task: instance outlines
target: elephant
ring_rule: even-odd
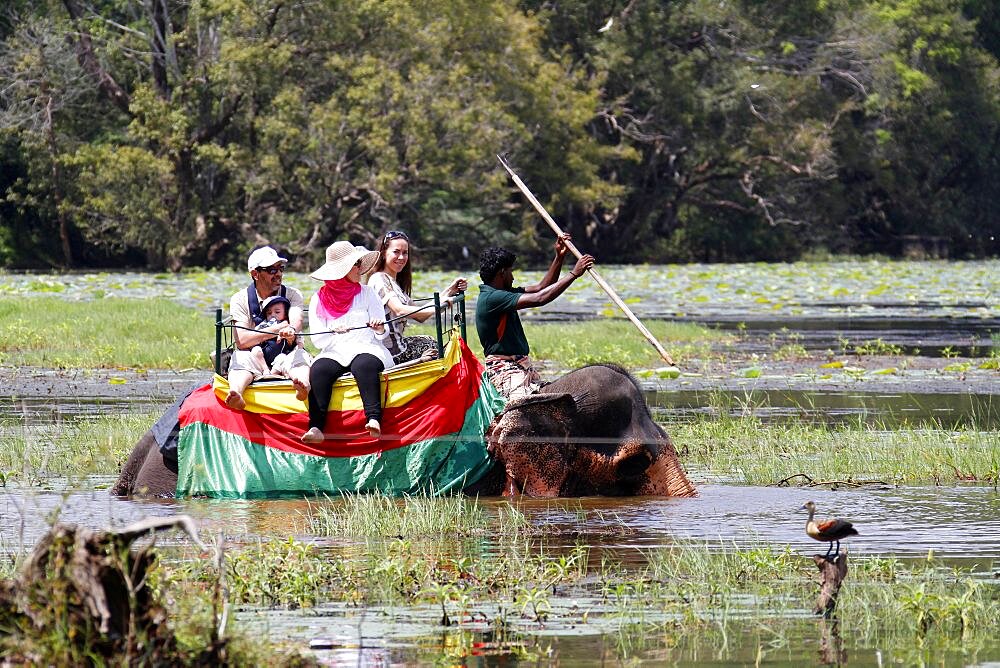
[[[691,497],[698,495],[681,466],[670,438],[653,419],[638,383],[625,369],[610,363],[582,367],[541,388],[537,393],[512,401],[493,421],[486,432],[488,448],[496,463],[493,472],[503,471],[502,489],[496,489],[498,475],[476,491],[540,497],[645,495]]]
[[[540,389],[538,393],[510,402],[494,419],[485,432],[487,447],[495,463],[490,472],[463,490],[466,494],[483,496],[520,495],[543,497],[600,495],[609,496],[640,495],[691,497],[698,495],[681,466],[669,437],[653,420],[639,385],[627,371],[613,364],[582,366]],[[111,492],[115,495],[174,496],[178,474],[176,454],[161,447],[176,424],[176,411],[184,396],[136,444]]]

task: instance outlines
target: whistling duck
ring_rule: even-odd
[[[829,542],[828,552],[823,557],[829,560],[835,560],[839,553],[839,544],[841,540],[851,536],[859,535],[858,531],[853,527],[851,522],[838,518],[818,521],[814,521],[815,507],[814,501],[808,501],[800,508],[808,511],[808,517],[806,525],[806,533],[815,540]],[[834,542],[837,546],[834,551]]]

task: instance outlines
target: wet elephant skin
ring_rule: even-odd
[[[613,365],[592,365],[573,371],[541,389],[537,394],[511,402],[486,431],[491,454],[506,474],[501,493],[548,497],[600,495],[613,496],[629,495],[696,496],[696,490],[687,478],[669,437],[653,420],[638,383],[623,368]]]

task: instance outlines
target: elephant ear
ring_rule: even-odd
[[[517,410],[530,409],[531,406],[539,406],[555,412],[565,413],[567,418],[575,416],[577,409],[576,401],[570,393],[560,393],[558,394],[533,394],[516,399],[507,404],[501,414]]]
[[[551,497],[560,495],[570,471],[569,465],[572,449],[567,448],[574,425],[577,409],[572,395],[563,393],[531,395],[511,402],[491,427],[488,434],[490,452],[501,461],[507,476],[507,485],[528,496]]]
[[[531,441],[542,442],[565,439],[569,434],[577,412],[577,408],[572,396],[566,392],[559,394],[534,394],[511,401],[495,419],[487,431],[488,439],[493,447],[499,442],[507,443]]]

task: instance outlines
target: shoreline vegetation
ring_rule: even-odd
[[[211,560],[184,545],[159,549],[166,558],[159,560],[146,581],[156,600],[170,601],[169,623],[178,640],[179,656],[192,656],[216,637],[220,609],[233,609],[231,665],[249,665],[255,644],[274,657],[308,663],[291,637],[280,640],[254,635],[254,610],[312,610],[331,619],[348,618],[358,609],[377,610],[386,623],[402,614],[410,626],[454,637],[441,647],[417,646],[410,660],[471,656],[478,636],[492,637],[494,651],[522,659],[544,659],[544,652],[529,642],[535,631],[609,637],[620,660],[640,658],[645,651],[678,653],[740,635],[748,628],[764,629],[771,638],[797,637],[814,624],[805,614],[817,592],[811,560],[788,549],[767,545],[721,546],[682,541],[648,553],[642,565],[627,564],[586,545],[548,547],[545,527],[531,527],[515,505],[506,503],[485,507],[464,497],[389,499],[375,494],[309,508],[306,519],[314,535],[353,540],[348,546],[330,547],[292,537],[268,539],[229,549],[221,560]],[[974,567],[953,566],[929,556],[925,559],[900,560],[891,556],[854,557],[850,584],[839,597],[837,645],[843,636],[858,646],[877,646],[895,661],[909,663],[921,655],[988,651],[1000,616],[999,588]],[[38,628],[13,628],[0,642],[7,652],[52,664],[78,663],[87,651],[69,628],[50,622]],[[60,596],[47,599],[41,620],[65,619],[74,599],[51,578],[39,586],[53,587]],[[776,652],[781,645],[757,647],[758,654]],[[484,550],[479,540],[491,535],[491,548]]]
[[[464,497],[394,499],[369,494],[310,505],[303,518],[303,537],[265,538],[228,544],[222,571],[185,544],[156,548],[162,555],[147,582],[164,603],[178,640],[177,657],[195,657],[219,628],[216,593],[223,578],[229,608],[229,665],[314,665],[305,638],[272,633],[270,616],[286,610],[329,617],[332,627],[352,624],[359,611],[373,611],[386,625],[405,618],[423,636],[446,637],[444,642],[408,644],[407,661],[456,663],[479,653],[545,663],[550,647],[539,633],[593,637],[620,662],[652,657],[697,661],[706,647],[726,647],[718,657],[746,664],[768,659],[815,660],[813,649],[792,646],[818,642],[823,647],[876,647],[895,662],[915,663],[947,657],[993,657],[997,650],[992,631],[1000,621],[1000,589],[980,564],[955,566],[928,555],[926,559],[852,555],[851,577],[838,602],[838,622],[817,621],[807,614],[817,591],[812,560],[785,547],[770,545],[711,545],[685,541],[646,550],[639,566],[601,548],[556,541],[554,528],[532,524],[514,503],[480,504]],[[751,414],[732,416],[720,396],[709,414],[666,426],[693,480],[762,486],[782,484],[997,485],[1000,460],[997,432],[971,424],[959,430],[929,423],[888,427],[860,423],[765,422]],[[59,297],[0,298],[0,366],[50,367],[67,371],[189,369],[209,370],[205,342],[213,340],[211,320],[202,310],[178,304],[167,297],[69,302]],[[34,426],[9,418],[0,422],[0,486],[14,496],[45,488],[50,478],[69,480],[66,489],[95,486],[89,475],[112,476],[158,413],[114,403],[97,418]],[[655,353],[624,321],[606,320],[524,323],[546,374],[590,362],[609,361],[658,374]],[[75,631],[65,626],[65,595],[41,611],[53,621],[43,628],[7,627],[0,648],[26,660],[57,665],[85,660]],[[702,365],[748,366],[726,352],[736,335],[693,325],[652,322],[650,327],[686,370]],[[0,578],[11,578],[23,554],[0,561]],[[787,341],[780,339],[770,354],[788,355]],[[145,333],[158,328],[154,345]],[[581,523],[590,511],[575,511]]]
[[[819,482],[907,484],[969,482],[997,486],[1000,463],[996,431],[973,424],[958,430],[930,423],[887,429],[865,424],[764,423],[750,415],[735,417],[720,403],[709,416],[669,425],[668,429],[686,466],[698,477],[757,485]],[[109,298],[83,302],[45,297],[0,298],[0,367],[50,367],[58,369],[210,370],[205,344],[214,340],[212,322],[204,313],[166,298],[141,299]],[[121,411],[118,415],[60,425],[57,430],[22,426],[11,420],[0,425],[0,483],[17,480],[24,484],[50,476],[114,475],[136,441],[158,415]],[[543,372],[548,377],[587,363],[611,361],[649,377],[662,362],[626,320],[592,320],[548,322],[525,321],[525,328]],[[726,349],[735,335],[693,324],[650,321],[648,326],[686,370],[704,365],[744,366],[748,361],[733,359]],[[776,339],[772,354],[781,358],[788,345]],[[414,325],[413,332],[430,333],[430,325]],[[470,346],[482,356],[474,333],[470,333]]]

